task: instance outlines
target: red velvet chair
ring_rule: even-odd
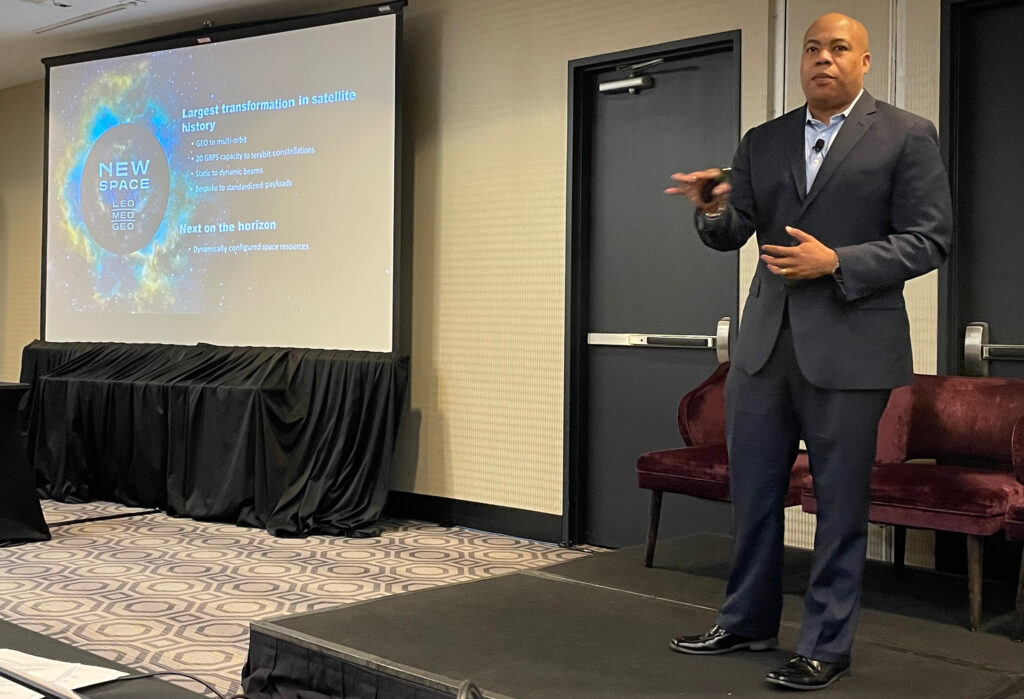
[[[702,383],[681,399],[677,412],[678,426],[686,447],[648,452],[639,457],[636,466],[639,487],[651,490],[650,520],[644,565],[651,567],[657,541],[663,494],[667,492],[688,495],[703,499],[726,501],[730,499],[728,466],[725,433],[725,409],[724,390],[729,364],[724,362]],[[809,481],[807,455],[801,454],[795,462],[786,499],[787,506],[800,504],[802,486]]]
[[[870,522],[896,525],[895,563],[902,566],[906,527],[955,532],[967,535],[970,629],[977,630],[981,623],[982,539],[1007,527],[1008,512],[1024,511],[1024,492],[1024,380],[953,376],[916,375],[913,385],[894,390],[880,424],[876,462],[872,468]],[[818,507],[811,488],[804,488],[802,503],[804,511],[816,513]],[[1020,533],[1024,539],[1024,517]]]

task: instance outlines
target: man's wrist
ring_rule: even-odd
[[[702,207],[700,210],[703,216],[708,219],[714,219],[720,217],[725,213],[727,206],[724,199],[720,199],[720,200],[706,207]]]

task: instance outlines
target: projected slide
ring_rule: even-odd
[[[49,77],[45,330],[47,340],[139,341],[392,350],[396,17],[389,15],[224,42],[51,67]]]

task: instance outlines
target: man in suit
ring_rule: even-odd
[[[823,689],[849,671],[866,549],[870,471],[876,448],[877,425],[892,388],[910,382],[913,372],[908,319],[903,300],[903,282],[938,267],[951,243],[951,207],[948,184],[932,123],[875,99],[862,88],[870,63],[867,30],[853,18],[833,13],[818,18],[805,33],[800,74],[807,105],[747,132],[735,156],[729,181],[716,184],[720,169],[675,174],[668,193],[684,195],[698,206],[694,217],[701,240],[716,250],[736,250],[756,233],[761,254],[747,300],[726,386],[728,440],[735,535],[732,565],[725,601],[712,628],[702,635],[674,638],[670,647],[683,653],[706,654],[775,648],[782,606],[783,503],[800,438],[806,442],[819,510],[813,562],[795,658],[767,675],[768,682],[797,689]]]

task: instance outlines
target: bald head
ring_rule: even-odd
[[[840,13],[828,13],[819,17],[813,22],[805,33],[804,39],[805,43],[809,37],[823,28],[834,28],[842,30],[848,37],[865,51],[869,51],[869,37],[866,27],[856,19]]]
[[[863,87],[863,77],[870,67],[870,57],[868,33],[863,24],[849,16],[838,13],[829,13],[817,18],[807,30],[804,36],[801,64],[801,82],[812,116],[823,121],[842,111],[852,102]]]

